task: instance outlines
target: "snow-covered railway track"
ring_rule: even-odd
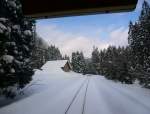
[[[82,98],[83,96],[82,100],[82,104],[81,111],[80,110],[81,114],[84,114],[85,112],[85,108],[86,104],[85,106],[86,102],[86,97],[89,83],[89,77],[87,77],[83,82],[74,95],[74,96],[71,101],[67,108],[66,109],[65,114],[71,114],[69,112],[71,111],[71,107],[72,108],[75,101],[76,100],[78,99],[77,96],[78,98],[81,91],[83,92],[84,90],[84,94],[82,94]]]

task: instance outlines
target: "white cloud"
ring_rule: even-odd
[[[126,46],[128,43],[128,39],[127,41],[128,35],[128,29],[123,27],[121,27],[117,29],[112,31],[110,34],[109,44],[111,45],[120,46]]]
[[[52,25],[38,25],[37,23],[37,31],[40,36],[50,44],[54,44],[59,47],[61,51],[63,54],[67,54],[70,56],[73,51],[78,51],[76,50],[83,51],[86,57],[89,57],[91,54],[93,47],[93,46],[97,46],[99,49],[103,49],[108,47],[110,45],[122,46],[126,46],[127,44],[128,28],[120,27],[113,30],[111,27],[111,31],[107,31],[108,37],[109,38],[105,39],[101,37],[97,38],[98,37],[88,37],[81,34],[82,35],[76,35],[76,33],[68,33],[64,32],[57,27],[58,26]],[[100,31],[100,34],[103,32],[106,32],[105,29],[101,28],[97,31],[101,30]],[[101,36],[103,36],[102,35],[98,35]],[[92,30],[95,31],[97,30]],[[92,32],[91,30],[90,32]]]

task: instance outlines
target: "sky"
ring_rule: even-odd
[[[81,51],[83,52],[85,57],[90,57],[94,45],[100,49],[98,50],[106,48],[110,45],[119,46],[127,46],[128,44],[128,39],[127,41],[128,35],[129,23],[130,21],[134,22],[137,21],[140,14],[143,1],[144,0],[139,0],[137,6],[135,10],[131,12],[118,13],[106,14],[99,14],[95,15],[79,16],[67,17],[57,18],[45,19],[37,20],[36,26],[36,30],[39,36],[43,38],[49,45],[54,45],[58,47],[63,55],[68,54],[66,55],[71,56],[72,52],[77,51]]]

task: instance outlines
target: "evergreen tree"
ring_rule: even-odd
[[[24,17],[22,13],[22,7],[20,1],[21,0],[1,0],[0,3],[0,52],[0,88],[1,92],[0,94],[4,94],[8,97],[14,97],[14,91],[13,93],[14,88],[19,89],[17,88],[22,88],[28,83],[29,83],[32,78],[33,73],[33,69],[30,66],[32,51],[34,40],[34,31],[35,33],[34,26],[35,26],[34,21],[31,20]],[[13,90],[12,88],[13,85]]]
[[[84,56],[82,52],[80,52],[76,51],[78,52],[73,52],[72,55],[72,59],[71,63],[72,61],[73,71],[80,73],[87,73],[85,72],[86,70],[86,65]]]
[[[131,58],[130,48],[126,47],[120,47],[116,48],[115,46],[109,46],[107,49],[101,50],[99,53],[98,48],[95,48],[92,53],[92,61],[91,63],[94,69],[94,73],[92,74],[97,74],[97,71],[100,74],[105,76],[106,78],[117,81],[122,81],[120,82],[125,83],[132,84],[134,80],[134,79],[130,73],[130,69],[129,64],[131,64],[131,61],[127,59],[130,58]],[[87,65],[90,66],[90,65],[91,64]]]
[[[94,70],[95,74],[99,74],[100,70],[100,55],[99,51],[97,47],[94,47],[92,52],[92,56],[91,61],[92,59],[92,64],[95,70],[95,72]]]
[[[48,59],[49,60],[62,60],[62,56],[59,49],[56,47],[52,45],[50,46],[49,46],[47,51]]]
[[[65,57],[64,55],[63,60],[67,60],[70,61],[70,57],[65,54]]]
[[[35,35],[35,41],[34,48],[32,52],[33,53],[31,57],[32,61],[31,64],[34,69],[40,69],[46,62],[47,60],[48,62],[48,54],[47,56],[48,45],[43,39],[36,34]]]
[[[133,25],[130,21],[129,31],[129,35],[128,40],[129,38],[129,44],[134,56],[135,62],[136,60],[135,68],[138,73],[138,75],[137,77],[145,87],[150,87],[150,78],[147,74],[148,70],[150,67],[150,8],[149,4],[145,1],[144,2],[142,8],[141,14],[138,21],[134,24]],[[144,80],[149,80],[147,81],[142,81]]]
[[[94,71],[96,71],[94,67],[93,66],[92,62],[91,61],[89,62],[86,61],[86,72],[85,70],[86,74],[96,74],[96,72]],[[91,59],[91,58],[90,57],[90,59]]]

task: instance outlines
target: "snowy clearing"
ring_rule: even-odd
[[[72,72],[66,72],[62,71],[61,67],[65,64],[66,61],[55,61],[51,62],[49,61],[42,67],[42,71],[37,70],[33,78],[33,81],[29,84],[28,84],[24,90],[24,94],[28,97],[1,108],[0,109],[0,114],[150,114],[150,90],[141,87],[137,85],[129,85],[117,83],[106,79],[102,76],[91,76],[83,75]]]

